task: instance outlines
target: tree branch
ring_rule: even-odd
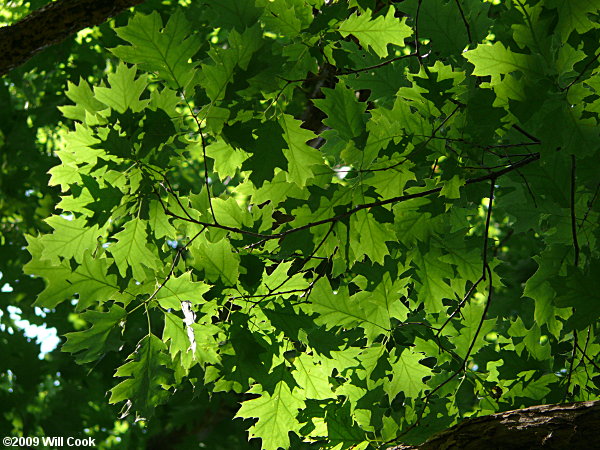
[[[402,445],[391,447],[387,450],[430,450],[443,448],[448,449],[475,449],[494,448],[517,449],[548,448],[597,448],[597,430],[600,425],[600,401],[587,401],[560,405],[542,405],[485,416],[468,419],[450,428],[435,435],[426,442],[418,446]]]
[[[291,234],[325,224],[337,222],[344,219],[361,210],[389,204],[399,203],[413,199],[424,197],[441,191],[442,187],[435,188],[412,194],[403,195],[370,203],[361,204],[341,214],[322,220],[313,222],[294,228],[289,229],[275,234],[266,234],[249,231],[234,227],[227,226],[216,223],[210,223],[194,219],[188,215],[188,218],[183,217],[176,214],[171,211],[163,204],[165,214],[178,219],[204,226],[209,227],[217,228],[233,232],[261,238],[261,240],[245,248],[252,248],[257,246],[268,240],[279,239]],[[489,180],[494,180],[499,177],[518,169],[540,158],[540,153],[534,153],[514,164],[497,171],[492,172],[486,175],[466,180],[465,185],[467,185]]]
[[[23,19],[12,25],[0,28],[0,75],[4,75],[14,68],[24,63],[37,53],[49,46],[59,43],[77,31],[100,24],[126,9],[139,4],[145,0],[57,0],[31,13]]]

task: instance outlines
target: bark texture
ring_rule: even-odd
[[[463,450],[500,449],[512,450],[529,449],[589,449],[600,448],[600,401],[590,401],[565,404],[537,406],[469,419],[435,435],[420,446],[402,445],[391,447],[387,450],[407,450],[411,449],[426,450],[442,449],[446,450],[457,449]]]
[[[35,11],[15,24],[0,28],[0,75],[4,75],[12,69],[25,62],[38,52],[51,45],[58,43],[79,30],[100,24],[123,10],[143,2],[145,0],[57,0]]]

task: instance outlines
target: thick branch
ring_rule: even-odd
[[[391,447],[387,450],[420,450],[447,449],[474,450],[490,448],[501,449],[522,449],[545,448],[553,449],[582,448],[597,448],[597,431],[600,427],[600,401],[589,401],[566,404],[537,406],[469,419],[449,429],[435,435],[425,443],[418,446],[402,445]]]
[[[14,68],[22,64],[40,51],[49,46],[60,42],[74,33],[85,28],[101,24],[109,18],[132,6],[142,3],[145,0],[57,0],[35,11],[20,21],[12,25],[0,28],[0,75],[4,75]]]

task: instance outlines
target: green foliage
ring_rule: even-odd
[[[90,328],[84,331],[71,333],[67,333],[67,342],[63,345],[62,350],[66,352],[78,352],[75,356],[79,363],[86,363],[97,360],[102,354],[109,350],[117,350],[119,346],[119,340],[115,339],[114,332],[119,322],[126,317],[126,311],[118,305],[113,305],[109,311],[105,313],[91,310],[81,314],[81,317],[92,324]]]
[[[45,209],[26,231],[30,259],[23,271],[46,282],[35,305],[79,313],[78,331],[67,333],[63,348],[82,364],[98,364],[112,379],[110,403],[122,405],[122,415],[158,424],[163,413],[218,398],[241,402],[233,427],[244,427],[261,448],[377,448],[396,442],[416,443],[464,418],[541,403],[597,399],[600,300],[598,296],[598,119],[600,22],[593,2],[431,2],[221,1],[166,10],[135,14],[118,28],[111,44],[112,59],[106,80],[86,81],[78,74],[62,85],[70,104],[60,106],[66,122],[59,139]]]
[[[165,344],[156,336],[149,334],[140,341],[136,350],[128,359],[129,361],[116,371],[115,377],[129,377],[111,389],[110,403],[118,403],[127,399],[125,414],[129,412],[131,406],[135,401],[137,418],[144,418],[150,416],[157,405],[167,400],[169,394],[167,390],[170,380],[170,373],[166,368],[170,361],[166,353]]]
[[[354,14],[339,25],[338,29],[343,38],[351,34],[357,38],[363,47],[369,47],[374,53],[380,57],[388,57],[387,44],[395,44],[399,46],[404,46],[404,40],[412,34],[411,28],[405,22],[404,18],[401,22],[395,18],[395,11],[394,7],[390,7],[386,15],[380,15],[374,19],[371,17],[371,11],[367,9],[363,14]]]
[[[199,37],[190,35],[191,28],[182,11],[177,9],[164,27],[159,13],[155,11],[148,15],[139,14],[134,16],[126,27],[121,27],[116,30],[119,37],[131,44],[114,48],[112,52],[123,61],[139,65],[139,67],[150,72],[155,72],[170,88],[182,88],[188,85],[194,74],[194,65],[188,61],[199,51],[201,44]]]

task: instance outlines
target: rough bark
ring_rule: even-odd
[[[500,449],[512,450],[525,449],[587,449],[600,448],[598,433],[600,429],[600,401],[590,401],[565,404],[537,406],[469,419],[435,435],[420,446],[402,445],[391,447],[387,450],[406,450],[410,449],[427,450],[442,449],[446,450],[457,449],[463,450]]]
[[[145,0],[57,0],[35,11],[15,24],[0,28],[0,75],[4,75],[10,70],[22,64],[38,52],[51,45],[58,43],[74,33],[85,28],[101,24],[109,18],[132,6],[142,3]]]

